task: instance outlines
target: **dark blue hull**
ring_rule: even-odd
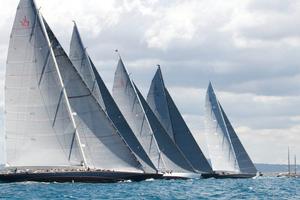
[[[214,173],[210,173],[206,174],[201,174],[202,178],[208,178],[225,179],[229,179],[227,178],[234,179],[239,179],[252,178],[256,176],[256,174],[230,174]]]
[[[0,174],[0,182],[23,182],[27,181],[44,182],[78,182],[101,183],[111,183],[129,180],[134,181],[141,181],[152,178],[154,179],[161,178],[163,174],[150,174],[144,173],[122,172],[44,172],[40,173],[20,173]]]

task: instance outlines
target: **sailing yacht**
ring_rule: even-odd
[[[159,65],[152,82],[147,97],[147,101],[152,110],[155,114],[158,119],[173,141],[183,153],[185,157],[190,163],[197,172],[202,173],[211,173],[212,171],[211,167],[189,129],[179,111],[165,86],[160,66]]]
[[[202,176],[206,178],[210,177],[221,178],[250,178],[256,176],[257,170],[254,165],[243,146],[224,111],[216,96],[213,88],[211,83],[209,83],[206,96],[205,113],[205,118],[206,136],[208,145],[208,149],[212,167],[214,173],[205,175]]]
[[[296,178],[300,178],[300,175],[298,174],[297,173],[297,159],[295,154],[294,157],[294,172],[295,173],[291,172],[290,154],[290,149],[288,146],[288,159],[287,157],[288,161],[288,172],[282,173],[280,173],[276,176],[279,177],[283,177]]]
[[[164,178],[193,178],[200,177],[199,175],[185,158],[183,154],[167,133],[157,118],[135,84],[131,81],[126,69],[121,58],[120,57],[115,74],[113,88],[113,96],[121,111],[135,135],[141,144],[158,171],[164,173]]]
[[[73,64],[81,76],[84,81],[100,104],[102,108],[106,113],[107,117],[111,119],[114,125],[118,130],[120,134],[126,142],[141,164],[143,169],[146,173],[157,173],[157,170],[146,153],[129,126],[126,120],[122,114],[110,93],[101,77],[83,44],[78,28],[75,22],[74,23],[72,37],[70,45],[70,51],[69,56]]]
[[[130,179],[138,181],[154,177],[150,174],[145,173],[141,164],[106,114],[89,88],[84,82],[45,20],[41,15],[33,0],[20,0],[17,10],[10,39],[7,61],[5,87],[5,131],[6,153],[6,167],[0,172],[0,181],[57,181],[112,182]]]

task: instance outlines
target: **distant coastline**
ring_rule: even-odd
[[[267,164],[259,163],[255,163],[255,165],[258,171],[262,172],[263,173],[272,173],[287,172],[288,170],[288,165],[286,164]],[[294,165],[291,165],[291,171],[294,172]],[[297,165],[297,171],[300,170],[300,165]]]

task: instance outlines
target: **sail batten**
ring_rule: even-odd
[[[257,171],[254,165],[240,141],[226,115],[214,92],[212,85],[210,83],[207,90],[206,101],[206,108],[205,106],[206,114],[205,120],[206,130],[206,135],[208,146],[212,167],[214,171],[225,171],[239,173],[252,174],[256,174]]]

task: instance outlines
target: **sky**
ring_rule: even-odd
[[[296,0],[225,0],[109,0],[36,0],[38,7],[67,52],[69,47],[73,24],[72,20],[76,21],[82,36],[83,41],[91,57],[111,91],[114,73],[118,58],[114,50],[118,49],[129,72],[131,77],[146,96],[152,79],[156,70],[156,65],[160,64],[166,85],[179,109],[202,149],[207,154],[204,131],[204,107],[206,88],[211,80],[219,100],[232,123],[237,133],[253,161],[257,163],[272,163],[279,164],[287,162],[287,148],[290,147],[292,155],[296,154],[300,155],[300,71],[300,1]],[[9,37],[13,22],[18,0],[1,1],[0,15],[0,93],[1,129],[3,133],[4,87],[4,78]]]

